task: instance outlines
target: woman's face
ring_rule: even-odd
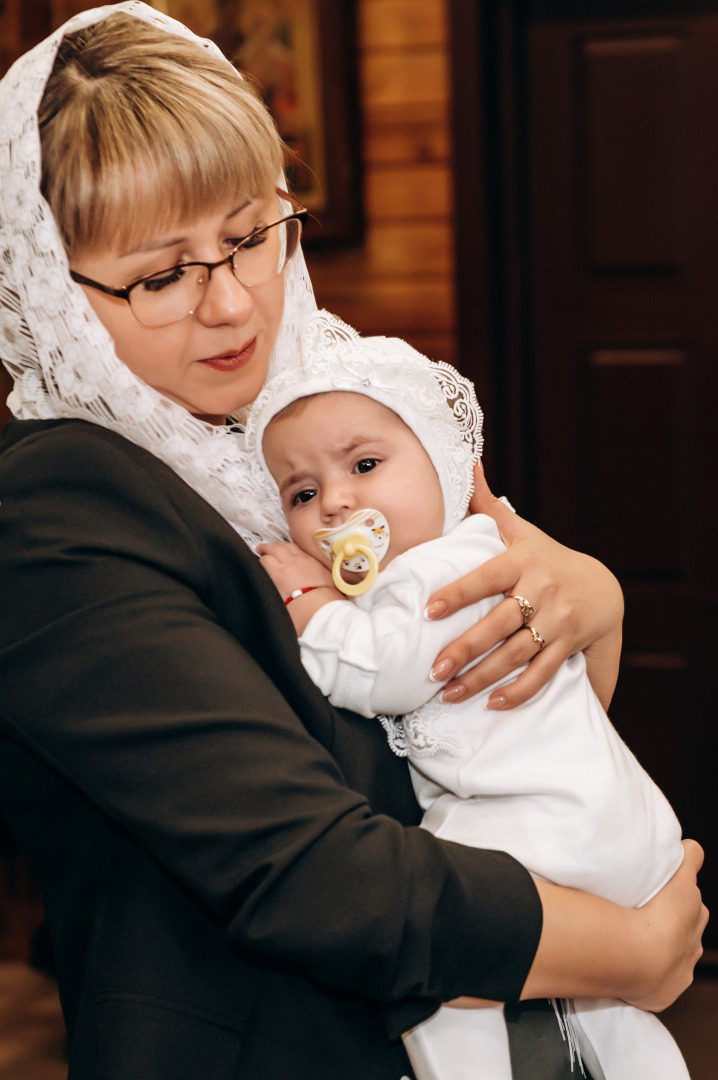
[[[214,270],[203,298],[192,313],[171,325],[149,328],[139,324],[126,301],[82,285],[95,312],[114,340],[118,357],[147,384],[200,418],[221,425],[232,412],[253,401],[263,386],[283,310],[284,294],[283,274],[265,285],[248,288],[238,282],[229,264]],[[89,278],[115,288],[125,288],[139,278],[190,261],[216,262],[226,256],[239,240],[259,226],[269,224],[281,216],[276,195],[262,199],[235,203],[190,223],[182,222],[124,250],[84,253],[71,260],[72,269]]]

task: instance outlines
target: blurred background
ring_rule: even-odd
[[[621,580],[626,599],[624,657],[610,718],[672,801],[685,828],[708,852],[701,882],[708,905],[718,910],[718,765],[715,730],[718,683],[718,634],[712,583],[718,557],[714,436],[718,383],[718,0],[158,0],[155,5],[213,39],[259,83],[292,152],[287,168],[295,190],[314,213],[304,245],[319,302],[364,333],[399,335],[430,357],[451,362],[475,380],[486,415],[486,470],[494,491],[506,493],[520,512],[561,541],[601,558]],[[709,927],[699,981],[671,1012],[696,1080],[714,1080],[718,1000],[718,918]],[[8,836],[0,854],[0,956],[13,964],[27,959],[42,912],[26,870]],[[69,0],[0,0],[0,75],[19,55],[88,4]]]

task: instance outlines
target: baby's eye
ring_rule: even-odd
[[[291,500],[291,505],[294,506],[309,502],[316,494],[316,489],[308,488],[310,489],[304,489],[294,494]]]
[[[373,470],[379,462],[379,459],[370,457],[366,457],[359,460],[354,467],[354,471],[361,474]]]

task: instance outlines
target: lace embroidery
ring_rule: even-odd
[[[454,757],[465,757],[469,751],[463,739],[455,735],[455,726],[450,710],[438,695],[417,709],[400,717],[382,715],[377,718],[387,734],[387,739],[390,747],[397,756],[404,757],[410,756],[415,759],[433,757],[442,752]]]
[[[443,751],[454,757],[467,756],[468,748],[463,740],[455,734],[455,724],[451,707],[446,705],[438,694],[422,706],[410,713],[404,715],[403,724],[405,736],[411,756],[417,758],[432,757]]]
[[[277,489],[263,461],[261,445],[263,434],[272,417],[297,398],[330,390],[346,390],[364,394],[394,409],[415,433],[430,456],[439,476],[446,510],[445,530],[450,528],[464,518],[473,488],[473,465],[480,457],[483,444],[482,430],[483,416],[472,384],[448,364],[427,359],[402,340],[382,337],[360,338],[353,329],[323,310],[307,323],[301,339],[297,366],[282,372],[264,387],[251,409],[246,426],[247,447],[260,465],[253,472],[264,506],[273,508],[283,521]]]
[[[81,287],[69,278],[67,258],[53,216],[39,189],[41,170],[37,110],[63,34],[81,29],[120,11],[198,43],[220,56],[215,44],[198,38],[183,25],[137,0],[80,12],[12,66],[0,83],[0,296],[0,359],[15,380],[7,405],[21,419],[78,418],[115,431],[165,462],[225,517],[252,547],[261,540],[287,539],[287,532],[276,491],[256,456],[248,456],[240,426],[249,410],[241,410],[233,427],[221,428],[201,421],[139,379],[117,358],[111,337],[96,316]],[[318,356],[335,379],[341,370],[344,388],[372,387],[372,395],[396,408],[423,440],[442,451],[431,454],[440,470],[449,524],[463,517],[471,494],[471,464],[480,456],[482,415],[469,383],[448,365],[431,363],[403,342],[384,338],[361,339],[351,327],[318,310],[301,251],[286,270],[284,312],[269,365],[269,377],[296,379],[297,360],[305,365]],[[400,368],[411,356],[415,367],[402,375]],[[407,403],[406,416],[396,405],[397,395]]]
[[[67,258],[53,216],[39,189],[41,170],[37,110],[62,37],[121,11],[169,32],[198,42],[217,55],[221,55],[214,43],[197,38],[183,25],[138,0],[81,12],[16,62],[0,83],[0,113],[4,118],[0,135],[0,358],[15,380],[8,404],[13,414],[22,419],[79,418],[115,431],[165,462],[220,512],[249,543],[286,537],[283,525],[260,501],[240,432],[202,422],[140,380],[116,357],[113,342],[92,309],[81,287],[69,279]],[[285,272],[285,311],[270,362],[270,373],[278,373],[296,361],[302,331],[317,309],[302,253],[298,253]]]
[[[393,753],[399,757],[408,757],[409,750],[404,731],[402,716],[378,715],[377,719],[386,732],[388,744]]]

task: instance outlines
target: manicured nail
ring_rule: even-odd
[[[455,663],[449,658],[444,658],[433,666],[429,677],[432,682],[446,682],[450,678],[454,671],[455,667]]]
[[[447,610],[447,605],[445,601],[437,601],[429,605],[428,605],[424,612],[424,617],[428,620],[437,619],[443,616]]]
[[[442,695],[442,701],[446,703],[453,703],[462,699],[466,693],[465,685],[457,684],[445,690]]]
[[[506,705],[507,700],[504,694],[492,694],[486,704],[486,710],[498,710],[504,708]]]

